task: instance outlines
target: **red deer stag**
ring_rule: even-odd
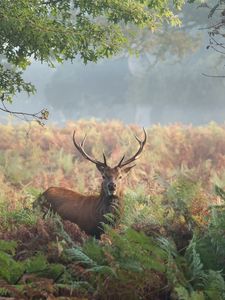
[[[103,152],[103,163],[90,156],[84,151],[84,146],[86,135],[80,145],[75,138],[75,130],[73,134],[73,143],[76,148],[84,158],[94,163],[101,174],[103,179],[100,194],[98,195],[84,195],[68,189],[57,187],[51,187],[44,192],[36,201],[35,207],[37,204],[43,209],[49,209],[59,214],[64,219],[75,223],[88,234],[99,238],[103,231],[102,224],[107,222],[105,216],[106,214],[110,213],[114,216],[115,222],[118,222],[123,206],[123,189],[121,179],[136,165],[127,166],[137,159],[141,153],[146,142],[147,136],[143,127],[144,134],[144,138],[142,142],[135,134],[135,137],[139,144],[139,149],[132,157],[126,160],[124,155],[118,164],[112,168],[107,165],[105,154]]]

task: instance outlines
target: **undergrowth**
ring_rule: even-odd
[[[160,199],[153,199],[144,195],[141,189],[136,193],[130,191],[126,196],[126,207],[123,221],[116,230],[105,225],[105,232],[100,241],[88,237],[74,224],[67,221],[63,221],[56,215],[47,215],[44,220],[38,212],[27,208],[22,216],[19,212],[12,214],[9,224],[0,235],[0,295],[17,299],[54,299],[61,296],[82,299],[197,299],[225,299],[224,265],[225,255],[224,229],[225,225],[225,210],[223,206],[211,206],[205,218],[205,223],[188,222],[187,216],[191,216],[191,206],[180,204],[197,193],[192,194],[195,183],[190,183],[188,179],[181,178],[166,190]],[[171,201],[171,213],[167,212],[167,205],[161,206],[167,201]],[[225,195],[222,189],[217,186],[216,191],[220,197]],[[150,203],[154,208],[155,214],[149,211]],[[186,186],[185,190],[181,193],[181,185]],[[149,219],[144,211],[145,206],[149,214]]]
[[[98,241],[82,232],[76,224],[62,220],[56,215],[50,213],[43,217],[40,211],[32,209],[32,203],[44,189],[52,185],[57,185],[91,193],[97,191],[99,183],[96,170],[81,158],[74,149],[71,140],[71,134],[74,124],[68,124],[67,128],[58,129],[49,127],[44,130],[33,127],[28,138],[24,127],[14,128],[19,135],[12,135],[13,126],[0,126],[2,137],[0,141],[0,297],[15,299],[75,299],[174,300],[225,300],[225,193],[224,189],[225,129],[214,124],[197,128],[174,125],[163,128],[158,126],[148,129],[148,143],[135,169],[127,178],[124,213],[120,225],[115,229],[105,226],[105,232]],[[122,124],[116,122],[102,123],[81,121],[76,124],[79,139],[88,130],[87,152],[98,156],[102,151],[102,147],[113,163],[117,162],[124,152],[128,157],[136,148],[133,138]],[[136,126],[130,126],[133,131],[139,130]]]

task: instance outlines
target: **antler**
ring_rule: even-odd
[[[93,158],[86,153],[84,149],[83,150],[84,145],[87,135],[87,133],[84,137],[81,143],[79,144],[77,143],[75,139],[75,135],[76,131],[74,129],[73,138],[73,142],[78,151],[80,152],[83,157],[97,165],[102,166],[107,166],[107,163],[106,158],[104,152],[103,155],[104,162],[101,162],[97,160],[94,158]]]
[[[135,135],[134,135],[139,144],[139,148],[137,152],[129,159],[125,161],[124,162],[125,154],[122,158],[117,166],[117,167],[121,168],[128,164],[129,164],[137,159],[138,159],[138,158],[141,153],[143,149],[147,139],[147,135],[145,130],[143,127],[144,135],[144,140],[142,141]]]

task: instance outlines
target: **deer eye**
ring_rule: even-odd
[[[102,175],[102,178],[105,179],[106,178],[105,175]]]
[[[119,179],[122,179],[122,175],[121,176],[120,174]]]

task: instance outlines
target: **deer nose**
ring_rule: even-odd
[[[110,182],[108,185],[108,189],[111,191],[115,191],[116,189],[116,184],[114,182]]]

